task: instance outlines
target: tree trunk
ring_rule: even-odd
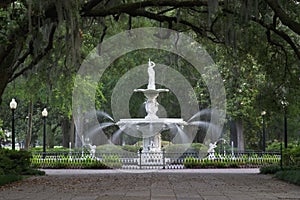
[[[234,145],[234,147],[237,147],[238,151],[244,151],[245,149],[244,142],[244,138],[243,125],[242,120],[238,119],[239,120],[231,121],[230,123],[231,141],[233,141]]]
[[[75,126],[74,121],[72,116],[71,122],[71,124],[69,120],[70,126],[69,133],[71,145],[72,148],[76,147],[75,146],[75,133],[74,135],[75,131]]]
[[[27,150],[29,150],[30,145],[31,141],[32,133],[32,124],[33,108],[33,104],[32,100],[30,100],[28,108],[28,124],[26,137],[25,142],[25,146],[23,147]]]
[[[68,118],[63,118],[62,121],[62,136],[63,134],[62,146],[67,148],[69,147],[70,137],[70,122]]]
[[[238,120],[236,123],[237,135],[237,145],[238,151],[242,151],[242,153],[245,149],[244,140],[244,136],[243,125],[242,120]]]
[[[232,141],[234,145],[234,147],[237,147],[237,132],[236,125],[235,121],[231,120],[230,123],[230,145]]]
[[[0,105],[2,101],[2,96],[6,87],[8,83],[9,77],[10,76],[6,68],[5,68],[1,66],[0,69]]]

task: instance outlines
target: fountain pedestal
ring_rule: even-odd
[[[149,121],[149,123],[148,130],[144,130],[143,133],[143,152],[161,152],[161,137],[160,133],[163,128],[163,123],[159,124],[156,122],[160,122],[159,118],[156,114],[158,110],[158,105],[159,105],[156,99],[159,95],[160,92],[167,92],[170,90],[166,89],[136,89],[135,92],[143,92],[145,96],[147,99],[145,107],[147,114],[145,118],[145,120]],[[150,137],[146,136],[150,135]]]
[[[169,92],[169,90],[167,89],[135,89],[134,92],[143,92],[147,100],[146,103],[145,107],[147,114],[147,115],[145,118],[145,119],[150,120],[155,120],[160,118],[156,115],[156,114],[158,110],[158,105],[159,105],[156,99],[159,95],[160,92]]]

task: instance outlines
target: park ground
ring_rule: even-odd
[[[248,200],[283,199],[288,200],[300,199],[300,186],[293,185],[276,179],[269,175],[265,175],[259,174],[259,169],[204,169],[190,170],[186,169],[182,170],[133,170],[129,171],[119,170],[69,170],[46,170],[46,176],[36,176],[17,182],[0,187],[0,199],[7,200],[35,199],[44,200],[52,199],[55,200],[61,199],[66,200],[162,200],[223,200]]]

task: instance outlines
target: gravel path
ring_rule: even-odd
[[[283,199],[287,200],[296,199],[300,199],[300,187],[277,180],[268,175],[264,175],[258,174],[258,169],[220,169],[216,170],[142,170],[129,171],[107,170],[46,170],[47,176],[33,177],[19,182],[0,187],[0,200],[21,200],[25,199],[52,200],[140,200],[175,200],[173,199],[184,200],[204,199],[211,200],[248,200]]]

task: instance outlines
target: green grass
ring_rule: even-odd
[[[22,178],[22,176],[18,175],[0,175],[0,186],[2,186],[6,184],[21,180]]]

